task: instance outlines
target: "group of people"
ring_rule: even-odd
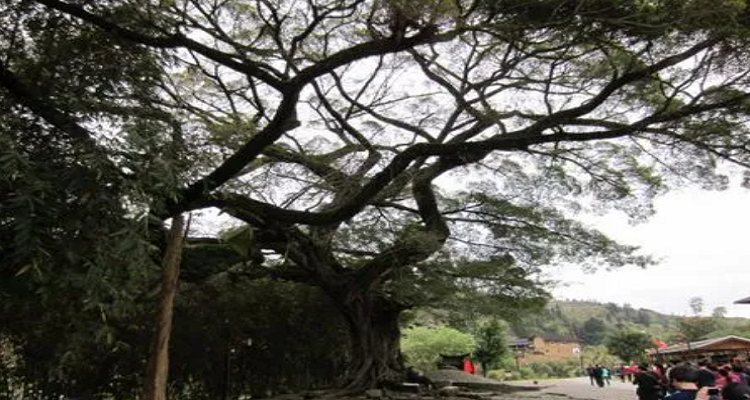
[[[613,367],[604,366],[600,364],[590,365],[586,368],[586,372],[590,379],[591,385],[596,385],[600,387],[611,384],[611,380],[613,377],[618,378],[623,382],[627,381],[632,382],[636,373],[639,371],[638,365],[621,365]]]
[[[586,368],[586,372],[590,379],[591,385],[595,384],[600,387],[611,384],[612,369],[602,365],[596,364],[595,366],[591,366],[591,365]]]
[[[637,387],[637,393],[639,400],[750,400],[750,371],[740,362],[731,362],[720,365],[709,361],[702,361],[696,365],[689,363],[668,366],[660,364],[651,367],[646,364],[640,365],[632,381]]]

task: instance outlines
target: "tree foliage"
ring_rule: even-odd
[[[581,359],[585,365],[594,365],[598,364],[602,365],[611,366],[617,365],[622,363],[622,358],[611,353],[606,345],[602,344],[603,345],[590,346],[586,346],[583,350],[582,354],[580,355]]]
[[[703,311],[704,305],[704,300],[700,297],[692,297],[689,301],[689,305],[694,315],[698,315]]]
[[[654,347],[651,339],[648,334],[642,332],[623,330],[614,333],[608,336],[605,342],[607,348],[610,353],[618,357],[625,362],[638,362],[644,359],[646,355],[646,351]]]
[[[488,371],[497,367],[504,357],[510,353],[508,339],[508,329],[507,324],[497,319],[491,319],[486,321],[480,326],[476,336],[478,347],[475,353],[477,360],[481,363],[483,374]]]
[[[580,332],[580,337],[586,344],[591,345],[598,345],[602,343],[606,335],[606,324],[601,320],[597,318],[592,317],[587,320],[582,326]]]
[[[473,260],[467,259],[450,261],[438,259],[432,263],[426,263],[416,268],[399,270],[387,287],[388,292],[400,302],[416,308],[423,314],[428,314],[431,320],[467,332],[475,332],[481,329],[480,323],[486,318],[518,319],[520,315],[538,312],[550,298],[545,282],[538,277],[539,268],[523,268],[507,257],[496,257],[485,260]]]
[[[704,305],[704,300],[700,297],[692,297],[689,301],[689,306],[693,312],[693,316],[681,318],[677,321],[677,338],[682,341],[691,342],[705,338],[705,336],[719,328],[719,318],[713,317],[701,317],[699,314],[703,311]]]
[[[677,321],[677,327],[678,337],[684,341],[690,342],[697,341],[701,339],[705,339],[707,335],[715,331],[719,326],[716,318],[708,317],[693,316],[691,317],[686,317],[682,318]]]

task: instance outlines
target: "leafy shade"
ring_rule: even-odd
[[[528,312],[532,312],[540,308],[551,298],[546,289],[546,284],[537,276],[538,270],[519,266],[507,257],[498,257],[487,260],[465,260],[427,262],[408,269],[400,269],[385,289],[401,304],[433,311],[442,321],[454,327],[474,332],[478,327],[477,323],[482,317],[491,316],[511,319]]]

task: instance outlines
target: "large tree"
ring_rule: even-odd
[[[693,316],[680,318],[677,322],[677,336],[675,339],[689,343],[697,341],[706,338],[706,336],[720,328],[716,318],[708,317]]]
[[[487,376],[488,371],[497,367],[504,357],[508,356],[510,352],[508,344],[508,328],[507,324],[496,319],[490,319],[481,325],[476,335],[478,340],[478,348],[476,352],[476,357],[481,364],[483,376]]]
[[[579,338],[583,340],[585,344],[592,345],[597,345],[601,344],[605,337],[606,333],[606,324],[599,318],[592,317],[587,320],[583,324],[580,329]]]
[[[645,359],[647,350],[654,348],[654,344],[647,333],[627,330],[620,330],[607,337],[606,342],[606,346],[610,353],[617,356],[623,361],[627,363],[634,362],[638,362]]]
[[[26,69],[28,54],[17,50],[19,38],[27,38],[24,18],[18,18],[1,45],[14,50],[0,61],[0,83],[4,103],[36,122],[35,129],[56,134],[76,151],[74,161],[96,155],[103,169],[149,184],[115,198],[131,213],[147,211],[157,222],[194,210],[215,207],[247,224],[246,242],[256,256],[255,272],[319,286],[337,303],[350,325],[352,345],[351,387],[363,387],[398,374],[403,367],[398,347],[398,315],[411,304],[400,297],[394,281],[405,271],[418,275],[444,264],[459,269],[464,261],[502,260],[510,266],[480,287],[512,294],[506,279],[526,279],[540,267],[565,261],[591,265],[645,264],[648,259],[569,218],[569,211],[600,207],[620,208],[636,219],[649,216],[651,198],[676,184],[696,182],[708,188],[725,188],[727,179],[715,171],[720,160],[748,166],[746,29],[747,9],[745,1],[491,0],[427,0],[416,2],[392,0],[284,0],[204,2],[199,0],[96,2],[49,0],[15,0],[4,6],[3,13],[42,15],[52,33],[69,26],[82,26],[81,41],[111,41],[110,65],[157,71],[156,77],[110,87],[86,82],[89,71],[75,63],[80,93],[50,90]],[[117,57],[138,50],[151,56],[144,66],[135,63],[143,58]],[[60,70],[53,77],[64,80],[66,69],[53,64],[40,70]],[[18,217],[4,217],[2,224],[16,224]],[[46,44],[67,55],[53,39]]]

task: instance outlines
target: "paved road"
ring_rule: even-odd
[[[602,388],[590,385],[589,378],[576,378],[556,380],[547,380],[538,382],[540,386],[549,386],[542,391],[545,393],[563,395],[576,399],[593,400],[638,400],[635,391],[635,386],[628,382],[623,383],[618,380],[613,380],[610,386],[606,386]]]

